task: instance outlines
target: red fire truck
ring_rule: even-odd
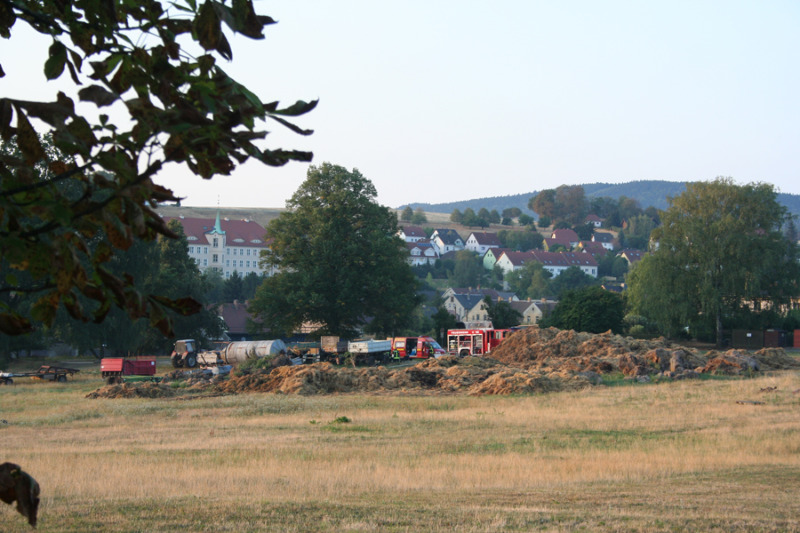
[[[447,349],[449,354],[457,356],[476,355],[483,355],[489,353],[503,341],[513,330],[508,329],[464,329],[448,330],[448,336]]]

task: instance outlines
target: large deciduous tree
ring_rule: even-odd
[[[548,217],[557,222],[564,221],[571,225],[582,223],[586,215],[588,203],[582,186],[572,186],[562,185],[557,188],[543,190],[529,200],[528,207],[542,217]]]
[[[113,273],[107,264],[118,251],[130,249],[138,240],[153,241],[160,235],[175,237],[154,210],[157,203],[178,200],[171,191],[152,180],[167,163],[183,164],[202,179],[229,173],[250,158],[275,166],[294,160],[310,161],[309,152],[265,148],[263,141],[267,133],[263,123],[270,120],[301,134],[310,134],[287,120],[310,111],[316,103],[298,102],[282,109],[277,102],[268,103],[229,76],[217,63],[217,57],[231,60],[233,53],[223,28],[257,40],[273,19],[255,13],[252,0],[144,0],[138,1],[108,0],[0,1],[0,37],[12,39],[24,24],[49,40],[49,49],[42,61],[46,80],[62,79],[61,90],[48,101],[0,97],[0,139],[19,148],[19,154],[5,153],[0,158],[0,253],[6,273],[0,280],[0,294],[36,295],[31,307],[19,308],[0,297],[0,332],[15,335],[32,331],[34,321],[51,325],[59,309],[66,309],[73,318],[100,323],[114,304],[134,319],[146,317],[165,334],[173,331],[167,308],[187,313],[200,309],[195,300],[140,293],[133,278]],[[49,134],[57,153],[42,145],[40,134]],[[17,76],[0,68],[0,76]]]
[[[398,229],[396,214],[375,202],[376,190],[373,184],[355,169],[351,171],[328,162],[318,166],[310,166],[306,180],[286,204],[287,210],[268,224],[267,231],[271,243],[262,260],[266,263],[280,268],[279,273],[265,280],[258,290],[249,308],[275,336],[290,334],[305,322],[322,324],[319,333],[346,336],[352,335],[369,320],[371,331],[389,334],[405,326],[419,302],[416,293],[416,279],[405,260],[407,252],[403,242],[396,234]]]
[[[610,330],[614,333],[621,333],[623,329],[624,305],[622,298],[616,293],[609,292],[597,286],[593,286],[568,291],[563,294],[552,313],[542,321],[541,326],[546,327],[551,326],[560,328],[593,333],[602,333]]]
[[[738,185],[729,178],[718,178],[714,181],[687,184],[685,193],[670,199],[670,205],[661,218],[662,225],[653,231],[652,237],[658,247],[652,256],[644,259],[628,274],[629,298],[633,311],[656,322],[662,331],[670,333],[689,325],[697,325],[716,333],[717,344],[722,346],[724,321],[742,307],[751,303],[768,301],[771,308],[778,309],[798,293],[799,266],[797,244],[786,239],[781,230],[787,219],[786,209],[776,201],[777,194],[771,184]]]

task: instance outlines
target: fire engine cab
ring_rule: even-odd
[[[479,355],[489,354],[496,347],[513,331],[509,329],[457,329],[448,331],[448,354],[456,356]]]

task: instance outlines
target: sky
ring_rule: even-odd
[[[415,202],[436,203],[524,193],[571,184],[641,180],[700,181],[726,175],[741,183],[768,182],[781,192],[800,194],[800,1],[735,1],[497,0],[491,3],[466,0],[409,0],[402,2],[377,2],[373,0],[256,0],[256,12],[274,17],[279,23],[267,27],[265,40],[232,37],[233,62],[221,64],[226,71],[266,101],[320,100],[317,108],[296,122],[316,132],[305,138],[270,123],[267,147],[314,151],[313,166],[328,162],[361,171],[376,186],[379,204],[395,207]],[[205,181],[176,166],[167,167],[156,180],[184,197],[183,206],[282,207],[304,180],[309,164],[293,162],[280,169],[249,162],[230,175]],[[0,79],[4,94],[20,89],[27,95],[55,85],[44,83],[41,57],[28,57],[28,47],[0,43],[6,79]],[[23,87],[13,86],[12,75],[31,67]]]

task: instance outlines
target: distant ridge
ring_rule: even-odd
[[[663,180],[639,180],[626,183],[612,184],[600,182],[582,185],[588,198],[599,197],[608,197],[616,199],[623,196],[637,200],[642,208],[652,206],[662,210],[668,207],[668,197],[674,197],[685,191],[686,182],[675,182]],[[414,209],[421,208],[426,212],[451,213],[456,209],[463,212],[467,208],[471,208],[476,212],[480,209],[497,210],[500,214],[505,209],[515,207],[530,215],[534,214],[527,207],[528,201],[539,191],[532,192],[513,195],[489,197],[454,202],[438,203],[418,203],[406,204]],[[800,195],[779,193],[777,199],[783,205],[794,215],[800,215]],[[397,209],[406,208],[404,204]]]

